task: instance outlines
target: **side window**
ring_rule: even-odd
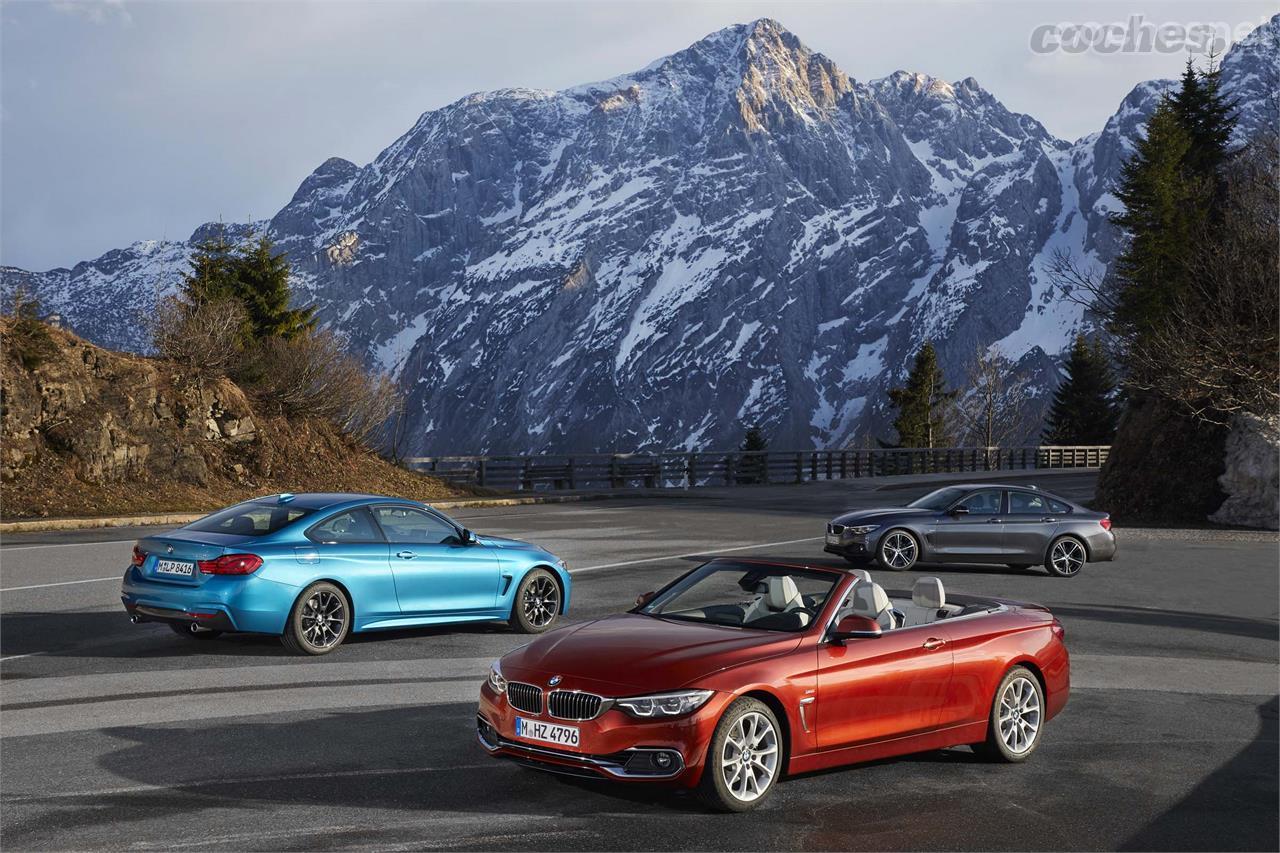
[[[998,490],[976,492],[966,497],[961,503],[969,510],[970,514],[979,515],[995,515],[1000,513],[1002,492]]]
[[[1047,500],[1041,495],[1025,492],[1009,491],[1010,512],[1014,514],[1033,514],[1042,515],[1047,512]]]
[[[457,531],[452,525],[433,515],[419,510],[405,507],[378,507],[375,511],[376,517],[388,541],[392,543],[427,544],[438,544],[458,541]]]
[[[1064,514],[1071,511],[1070,507],[1066,504],[1052,499],[1047,499],[1050,511],[1055,514]]]
[[[361,508],[338,514],[315,525],[307,532],[307,536],[314,541],[327,544],[346,543],[379,543],[383,540],[367,510]]]

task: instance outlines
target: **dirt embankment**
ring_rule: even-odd
[[[438,480],[400,469],[350,441],[325,420],[263,415],[241,388],[225,378],[198,386],[183,380],[173,363],[101,349],[68,332],[33,322],[0,317],[3,352],[0,362],[0,514],[4,519],[112,515],[210,510],[249,497],[286,491],[370,492],[433,501],[470,494]]]

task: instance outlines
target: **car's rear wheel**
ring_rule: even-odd
[[[281,639],[286,648],[298,654],[321,655],[331,652],[345,640],[350,630],[351,620],[351,606],[344,592],[334,584],[326,582],[318,582],[306,588],[294,604]]]
[[[222,635],[222,631],[214,629],[203,628],[192,623],[185,623],[169,622],[168,625],[175,633],[198,640],[212,640]]]
[[[882,538],[877,551],[877,562],[883,568],[894,571],[905,571],[911,569],[920,558],[920,547],[918,539],[909,531],[902,529],[889,530]]]
[[[1014,763],[1024,761],[1035,751],[1041,739],[1044,723],[1045,700],[1039,681],[1031,671],[1021,666],[1015,666],[1007,672],[996,691],[989,718],[988,736],[984,743],[971,745],[976,753],[991,760]]]
[[[783,768],[782,730],[775,716],[768,706],[754,698],[742,697],[731,704],[721,717],[710,742],[698,792],[707,805],[719,811],[742,812],[756,808],[770,795]]]
[[[1059,577],[1072,577],[1079,573],[1087,561],[1087,552],[1083,543],[1078,539],[1072,536],[1062,536],[1052,542],[1048,551],[1045,563],[1046,569],[1052,574]]]
[[[520,582],[513,601],[511,614],[508,621],[513,629],[521,633],[541,633],[551,628],[559,614],[561,609],[561,594],[559,586],[553,575],[545,569],[535,569],[525,574]]]

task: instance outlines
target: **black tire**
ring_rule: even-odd
[[[1072,535],[1064,535],[1053,540],[1046,552],[1044,565],[1051,575],[1065,578],[1077,576],[1088,561],[1088,553],[1084,542]]]
[[[920,542],[917,536],[910,531],[902,528],[895,528],[885,533],[881,538],[877,547],[875,561],[878,566],[889,571],[908,571],[916,565],[920,558]]]
[[[1015,666],[1006,673],[995,692],[990,713],[987,738],[983,743],[971,745],[974,752],[990,761],[1012,763],[1024,762],[1035,752],[1043,736],[1045,704],[1043,689],[1034,673],[1022,666]],[[1025,724],[1033,725],[1034,729],[1024,746],[1013,733],[1016,725],[1027,738],[1027,728]],[[1034,703],[1035,713],[1034,720],[1023,703]],[[1010,694],[1006,702],[1006,692]],[[1018,701],[1017,696],[1025,697]]]
[[[221,630],[200,628],[199,630],[193,632],[191,623],[185,623],[169,622],[168,624],[171,630],[182,636],[201,641],[206,641],[218,638],[224,633]]]
[[[295,602],[281,638],[283,645],[289,650],[297,654],[316,656],[330,653],[344,642],[350,631],[352,612],[351,604],[345,593],[336,585],[326,582],[317,582],[306,588]]]
[[[744,812],[756,808],[771,795],[785,767],[785,755],[784,732],[776,717],[767,705],[753,698],[743,697],[733,702],[722,715],[711,738],[698,790],[699,797],[711,809],[727,812]],[[771,739],[763,733],[759,734],[755,751],[747,750],[741,772],[750,772],[753,779],[759,778],[755,775],[766,768],[771,757],[773,764],[764,788],[751,799],[742,799],[730,786],[723,772],[734,772],[736,765],[722,766],[727,742],[732,738],[740,742],[748,732],[761,732],[759,728],[744,728],[762,719],[769,724],[772,735],[771,752],[761,751]],[[742,782],[744,792],[749,793],[749,784],[744,778]],[[739,721],[744,721],[742,730],[737,728]],[[741,756],[742,752],[734,750],[735,754]]]
[[[535,568],[524,575],[516,589],[508,622],[512,629],[519,633],[536,634],[549,630],[555,623],[562,609],[562,592],[555,576],[547,569]]]

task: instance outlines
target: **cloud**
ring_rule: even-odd
[[[133,19],[123,0],[55,0],[50,5],[53,10],[60,13],[75,16],[99,26],[114,22],[124,26],[132,26]]]

